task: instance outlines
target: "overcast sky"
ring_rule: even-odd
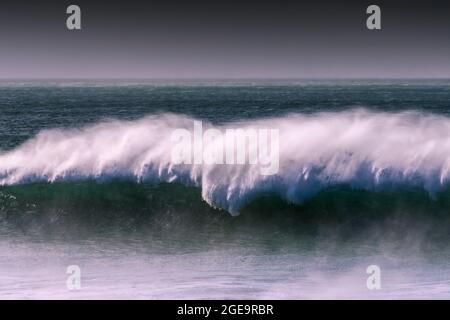
[[[0,78],[335,78],[450,77],[450,1],[401,1],[332,1],[328,0],[294,1],[214,1],[129,0],[123,1],[64,0],[45,1],[2,0],[0,4]],[[82,11],[82,31],[69,31],[66,27],[66,7],[71,4],[78,4]],[[371,4],[378,4],[382,11],[382,30],[372,31],[366,28],[366,7]]]

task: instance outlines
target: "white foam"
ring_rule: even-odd
[[[119,177],[138,181],[165,182],[179,182],[201,186],[204,200],[214,206],[223,208],[234,214],[251,199],[264,192],[272,192],[291,202],[299,203],[326,187],[341,184],[348,184],[355,188],[372,189],[390,185],[416,185],[424,188],[432,194],[441,190],[448,184],[450,165],[450,117],[412,112],[402,113],[372,112],[361,109],[335,113],[293,114],[277,118],[254,120],[220,126],[219,130],[230,127],[251,128],[259,127],[279,129],[280,139],[280,172],[273,176],[262,176],[257,166],[247,165],[174,165],[171,161],[171,133],[178,128],[192,128],[193,119],[185,116],[168,114],[150,116],[134,121],[108,121],[77,129],[46,130],[14,149],[0,154],[0,185],[8,185],[38,181],[51,182],[65,180],[95,179],[101,181]]]

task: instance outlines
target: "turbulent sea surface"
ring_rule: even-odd
[[[0,83],[0,298],[86,299],[90,298],[161,299],[368,298],[450,298],[450,80],[229,81],[10,81]],[[171,133],[178,128],[192,129],[194,120],[201,120],[206,128],[273,128],[279,130],[279,169],[276,175],[262,176],[257,165],[179,165],[171,161]],[[75,264],[81,269],[81,290],[68,290],[66,268]],[[375,264],[381,269],[381,290],[368,290],[366,268]]]

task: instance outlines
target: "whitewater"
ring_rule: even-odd
[[[173,144],[170,137],[173,131],[181,128],[190,129],[195,119],[185,115],[169,113],[151,115],[135,120],[106,120],[79,128],[67,128],[44,130],[15,148],[0,153],[0,185],[5,186],[38,182],[48,182],[94,180],[100,183],[118,179],[132,180],[138,183],[150,183],[175,182],[201,188],[203,199],[211,206],[224,209],[234,215],[238,214],[242,207],[262,194],[274,194],[291,203],[298,204],[329,187],[347,185],[354,189],[373,190],[403,186],[412,186],[425,189],[432,197],[447,187],[450,176],[450,118],[444,115],[412,111],[404,112],[381,112],[362,109],[356,109],[340,112],[322,112],[310,114],[293,113],[284,116],[214,124],[204,122],[204,127],[222,130],[229,128],[271,128],[279,130],[279,172],[271,176],[261,175],[259,165],[195,164],[174,164],[171,159]],[[213,139],[205,148],[214,148],[215,143]]]

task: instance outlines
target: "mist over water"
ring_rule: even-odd
[[[450,194],[448,188],[450,121],[447,114],[450,86],[446,81],[365,82],[150,83],[8,83],[0,87],[1,126],[0,183],[0,298],[225,298],[229,299],[296,298],[446,298],[449,292],[448,247]],[[276,128],[280,129],[280,169],[275,176],[261,176],[257,167],[217,165],[173,165],[170,156],[170,133],[177,128],[191,128],[194,119],[203,120],[206,128],[253,127]],[[68,291],[66,267],[77,264],[82,270],[82,290]],[[376,264],[381,268],[382,290],[368,290],[366,267]]]
[[[384,221],[370,220],[374,225],[342,227],[352,221],[351,217],[331,224],[322,219],[320,225],[307,219],[288,217],[291,223],[296,221],[295,227],[287,225],[282,218],[269,217],[257,212],[234,218],[217,212],[202,212],[203,217],[166,210],[165,216],[141,218],[124,226],[110,223],[111,216],[85,221],[83,229],[69,218],[39,219],[28,224],[16,222],[8,230],[2,229],[1,251],[2,287],[1,292],[2,298],[109,298],[143,299],[154,298],[232,299],[293,298],[444,298],[448,292],[448,238],[442,235],[437,239],[428,239],[431,231],[441,230],[435,225],[423,228],[409,221],[395,218]],[[80,266],[82,273],[82,289],[78,291],[66,290],[66,267],[74,264]],[[366,268],[374,263],[382,269],[382,290],[369,291],[366,286]],[[128,218],[132,221],[137,218],[128,213]],[[96,210],[97,215],[108,213]],[[181,213],[181,219],[177,219],[176,213]],[[272,214],[286,213],[280,210]],[[145,227],[139,223],[146,221]]]

